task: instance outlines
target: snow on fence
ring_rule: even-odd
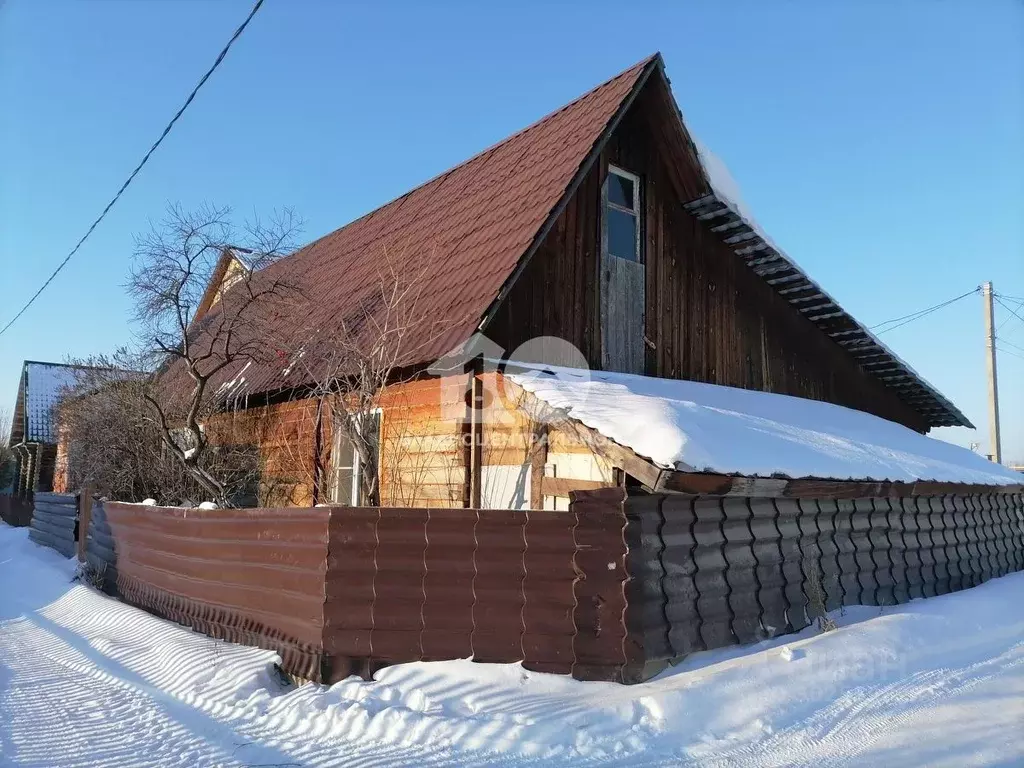
[[[78,511],[78,504],[76,495],[36,492],[33,499],[33,508],[29,536],[33,541],[56,550],[66,557],[73,557],[76,552],[76,526]]]
[[[529,669],[570,674],[582,679],[639,681],[689,653],[797,631],[842,605],[887,605],[962,589],[1024,567],[1024,497],[1018,492],[864,498],[781,498],[664,494],[628,496],[619,488],[573,493],[569,512],[444,509],[335,508],[219,510],[176,509],[106,502],[94,507],[88,550],[90,562],[104,563],[111,584],[126,601],[212,636],[278,650],[287,672],[328,683],[398,662],[472,657],[478,661],[521,662]]]

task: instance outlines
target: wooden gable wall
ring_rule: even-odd
[[[655,72],[609,140],[603,154],[588,173],[504,302],[498,308],[484,332],[510,352],[525,341],[544,334],[568,339],[584,353],[592,368],[601,368],[600,288],[601,188],[609,162],[641,176],[643,188],[646,295],[645,302],[646,374],[654,376],[692,380],[828,401],[877,415],[926,433],[928,426],[924,417],[902,401],[880,381],[863,371],[854,360],[741,262],[729,247],[681,206],[708,191],[692,149],[676,141],[675,106],[664,78]]]

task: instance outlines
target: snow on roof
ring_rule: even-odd
[[[625,374],[547,367],[522,367],[506,376],[547,404],[664,468],[749,476],[914,482],[929,481],[995,485],[1021,484],[1020,475],[964,448],[925,436],[908,428],[873,415],[834,404],[789,396],[688,381],[672,380]]]
[[[57,439],[57,431],[52,419],[51,411],[62,393],[76,384],[77,367],[52,363],[25,361],[24,370],[26,386],[24,395],[25,399],[25,442],[55,443]]]

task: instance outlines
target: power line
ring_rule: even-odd
[[[153,154],[194,99],[198,92],[222,62],[233,44],[239,38],[262,5],[265,0],[257,0],[248,15],[223,48],[212,65],[203,76],[151,147],[98,217],[91,225],[74,247],[29,300],[18,312],[0,331],[0,337],[22,316],[76,253],[115,204]]]
[[[1005,299],[1024,305],[1024,298],[1009,295],[1001,293],[995,293],[994,296]]]
[[[880,333],[885,333],[907,324],[970,296],[976,294],[980,291],[980,286],[966,293],[933,306],[904,316],[885,321],[871,327],[871,331],[885,326],[891,326],[877,332]]]
[[[1003,329],[1008,323],[1014,319],[1013,313],[1005,316],[996,328],[996,334]],[[995,293],[992,297],[996,298]]]
[[[1017,311],[1002,301],[1001,297],[998,295],[993,296],[997,302],[1005,309],[1022,322],[1024,322],[1024,317],[1017,313]]]
[[[1015,352],[1004,348],[998,345],[1002,342],[997,342],[996,348],[1001,352],[1024,360],[1024,355]]]
[[[1000,338],[996,340],[998,343],[1007,345],[1016,349],[1020,351],[1020,352],[1024,352],[1024,347],[1015,344],[1005,340],[1005,339]]]

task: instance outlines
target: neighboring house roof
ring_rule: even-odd
[[[192,319],[192,323],[198,323],[207,313],[219,299],[224,292],[229,289],[241,271],[251,268],[246,259],[246,255],[252,252],[248,249],[232,246],[227,246],[222,249],[201,300]]]
[[[77,373],[82,367],[62,364],[33,361],[24,361],[12,425],[11,444],[36,442],[43,443],[57,443],[57,429],[52,417],[52,409],[64,392],[75,385]]]
[[[275,318],[275,326],[287,347],[275,362],[246,367],[243,386],[238,386],[243,361],[220,372],[215,387],[231,382],[234,396],[283,390],[300,384],[304,369],[286,356],[301,346],[311,332],[326,333],[356,324],[380,296],[380,268],[385,258],[398,273],[423,272],[421,311],[435,323],[424,323],[405,339],[407,348],[415,350],[417,358],[401,361],[408,365],[432,362],[469,338],[511,286],[602,149],[644,83],[654,73],[664,76],[662,58],[655,54],[536,123],[386,205],[329,234],[262,271],[284,283],[302,284],[308,299],[301,311]],[[928,418],[930,426],[972,425],[958,409],[851,317],[764,236],[741,203],[724,166],[697,145],[707,187],[695,201],[680,201],[732,246],[745,263],[813,323],[856,357],[861,366],[897,392],[899,397]],[[691,140],[679,114],[679,140]],[[436,333],[437,322],[443,322],[445,333]]]
[[[594,371],[521,366],[505,376],[540,401],[665,469],[756,477],[773,477],[904,482],[930,481],[992,486],[1021,485],[1021,475],[959,446],[925,436],[899,424],[860,411],[825,402],[696,382]]]

